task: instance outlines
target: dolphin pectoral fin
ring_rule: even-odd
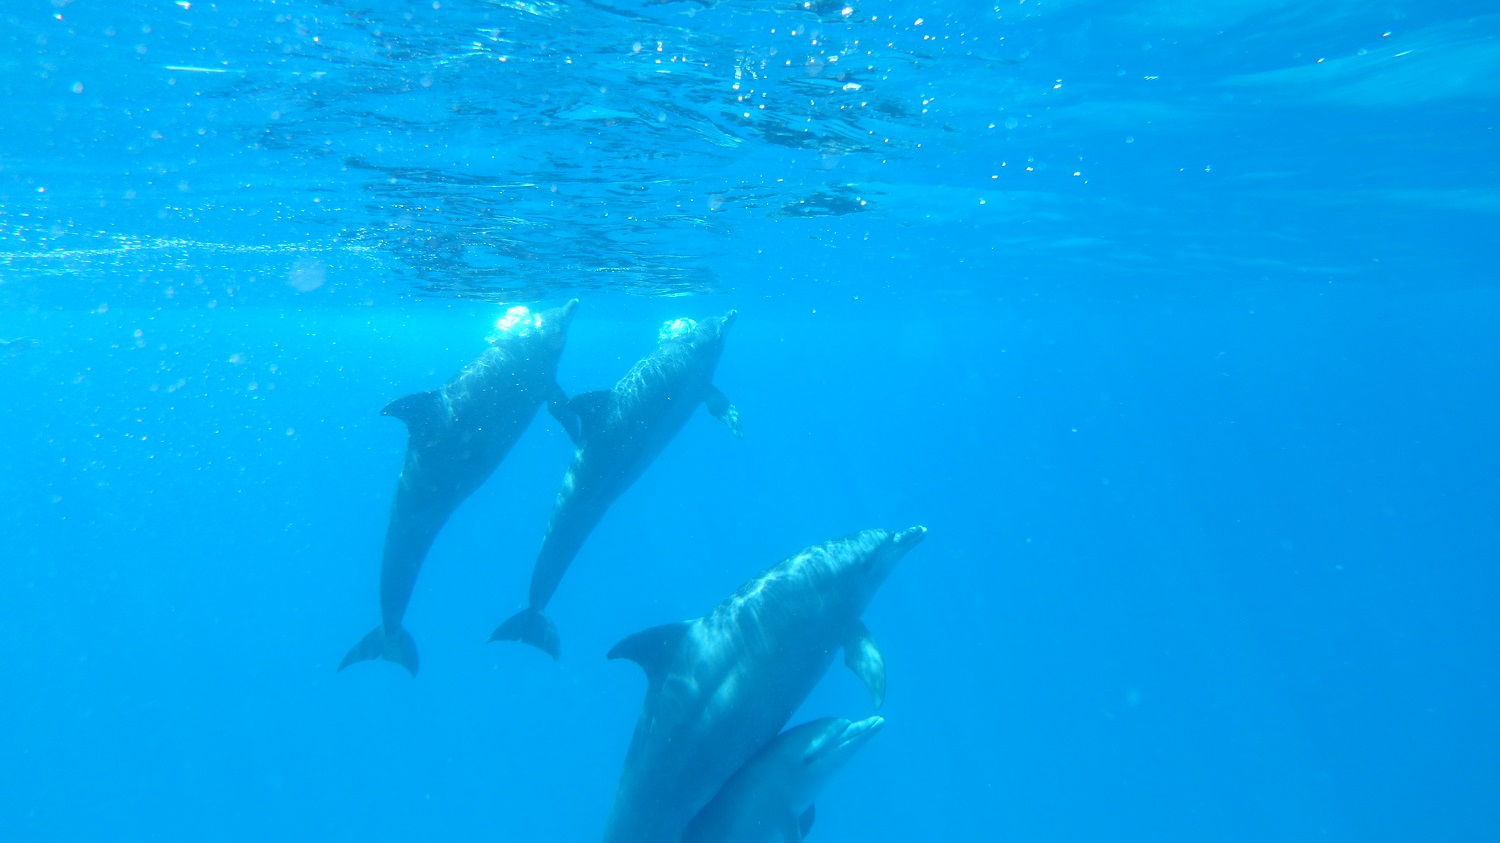
[[[878,708],[883,704],[886,688],[886,680],[884,660],[868,631],[861,622],[856,621],[843,645],[845,653],[845,663],[866,685],[871,695],[874,705]]]
[[[816,814],[815,805],[810,804],[806,811],[799,817],[798,824],[798,828],[802,837],[806,837],[809,833],[815,820]]]
[[[491,641],[513,640],[524,642],[540,649],[556,660],[560,660],[560,643],[558,634],[553,624],[538,610],[528,608],[512,616],[493,631],[489,639]]]
[[[684,621],[649,628],[621,640],[606,654],[609,659],[625,658],[635,662],[642,667],[650,681],[655,682],[664,676],[683,641],[693,621]]]
[[[414,438],[428,438],[435,429],[446,422],[447,410],[442,396],[438,391],[434,390],[404,396],[389,403],[382,410],[382,414],[395,417],[406,423],[410,435]]]
[[[805,826],[810,828],[811,822],[809,818],[804,825],[804,821],[811,813],[811,808],[800,817],[794,815],[789,812],[782,815],[777,823],[779,836],[782,843],[802,843],[806,835]]]
[[[740,427],[738,410],[718,388],[710,385],[705,396],[705,405],[710,414],[725,424],[736,438],[744,438]]]
[[[616,400],[613,390],[605,389],[576,394],[568,401],[567,408],[576,418],[580,435],[585,437],[604,426],[609,415],[615,407]]]
[[[350,665],[360,661],[382,659],[396,663],[406,668],[414,679],[417,675],[419,665],[417,652],[414,641],[406,630],[399,627],[389,635],[383,626],[377,626],[349,651],[339,665],[336,672],[341,671]]]
[[[568,398],[559,385],[553,384],[551,394],[548,401],[548,411],[563,428],[575,446],[580,446],[582,442],[579,415],[570,408]]]

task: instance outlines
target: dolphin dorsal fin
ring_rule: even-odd
[[[876,708],[883,704],[886,687],[886,677],[883,657],[874,643],[862,622],[856,620],[843,643],[845,654],[845,664],[866,684]]]
[[[694,621],[683,621],[649,628],[629,636],[617,643],[607,654],[608,659],[627,659],[635,662],[642,667],[650,681],[656,682],[665,674]]]
[[[799,830],[802,837],[806,837],[809,833],[813,825],[815,819],[816,813],[815,805],[810,804],[806,811],[800,816],[798,824]]]
[[[615,406],[616,400],[613,390],[605,389],[585,392],[574,395],[568,402],[568,408],[579,420],[581,434],[585,439],[602,427]]]
[[[408,395],[391,402],[383,408],[382,414],[400,419],[408,426],[409,433],[414,437],[427,435],[432,430],[446,421],[447,411],[443,397],[437,390],[432,390]]]

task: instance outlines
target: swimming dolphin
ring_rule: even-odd
[[[682,428],[700,403],[740,437],[738,411],[711,382],[728,330],[737,316],[734,311],[698,322],[684,318],[668,322],[662,327],[657,348],[633,367],[613,388],[574,395],[567,407],[579,416],[576,454],[559,491],[548,528],[534,565],[528,607],[500,624],[489,640],[520,640],[559,658],[559,640],[555,628],[543,613],[575,555],[612,503],[644,473],[651,463]]]
[[[562,411],[566,401],[554,377],[577,301],[573,299],[561,307],[534,313],[523,307],[511,308],[497,324],[491,345],[443,388],[396,399],[381,411],[408,424],[408,447],[390,515],[383,556],[380,593],[381,623],[349,651],[337,669],[341,670],[358,661],[381,658],[403,665],[415,677],[419,662],[413,640],[401,624],[419,571],[429,547],[454,510],[489,477],[527,427],[544,399],[572,435],[573,416]]]
[[[826,782],[881,728],[885,720],[877,715],[855,722],[830,717],[806,723],[781,733],[736,772],[707,806],[690,822],[681,843],[800,843],[807,834],[815,815],[813,801]]]
[[[926,529],[918,525],[901,531],[869,530],[804,549],[751,580],[701,619],[652,628],[622,640],[608,655],[637,661],[647,673],[648,688],[624,765],[604,839],[608,843],[678,843],[686,827],[736,771],[775,736],[825,672],[838,648],[844,649],[846,664],[866,682],[877,705],[883,701],[885,681],[883,660],[860,620],[863,609],[898,561],[925,536]]]
[[[40,345],[40,341],[29,337],[18,337],[14,338],[0,338],[0,351],[12,356],[15,356],[23,352],[36,347]]]

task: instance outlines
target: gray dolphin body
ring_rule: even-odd
[[[558,659],[560,649],[557,631],[543,613],[575,555],[613,502],[642,475],[654,460],[683,427],[700,404],[739,436],[738,411],[711,382],[728,330],[737,315],[733,312],[696,323],[679,319],[664,326],[656,351],[638,362],[613,388],[576,395],[567,406],[578,416],[576,454],[559,492],[548,528],[534,565],[528,607],[500,624],[489,640],[519,640],[537,647]]]
[[[857,722],[833,718],[820,719],[791,728],[776,737],[734,774],[707,806],[692,820],[682,838],[682,843],[800,843],[808,833],[814,819],[814,800],[824,785],[883,726],[884,718],[873,716]]]
[[[492,474],[534,417],[543,400],[549,401],[555,415],[561,414],[565,399],[556,382],[556,369],[565,344],[567,330],[577,303],[576,298],[563,306],[535,314],[515,309],[498,324],[493,344],[442,388],[397,399],[383,409],[383,414],[401,419],[408,425],[408,445],[389,520],[383,555],[380,590],[381,623],[346,654],[338,670],[360,661],[381,658],[403,665],[415,677],[419,665],[414,642],[401,624],[426,553],[453,511]],[[572,434],[572,415],[559,416]]]
[[[703,618],[649,629],[621,641],[608,655],[637,661],[647,673],[648,688],[627,755],[604,838],[607,843],[679,843],[688,824],[716,794],[725,782],[776,735],[826,671],[838,649],[843,648],[846,662],[866,683],[878,705],[884,698],[884,663],[860,620],[864,607],[896,564],[927,532],[919,526],[900,531],[869,530],[804,549],[747,583]]]

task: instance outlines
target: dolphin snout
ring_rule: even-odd
[[[839,746],[856,747],[862,744],[879,733],[885,722],[884,718],[877,714],[862,720],[847,723],[838,739]]]
[[[727,311],[721,319],[722,325],[721,330],[726,329],[732,325],[737,320],[737,310],[733,309]]]
[[[545,315],[548,332],[556,338],[564,336],[569,328],[576,309],[580,299],[574,298],[561,305],[546,311]]]
[[[927,528],[921,525],[917,525],[898,532],[893,538],[893,543],[902,547],[910,547],[914,546],[924,538],[927,532]]]

